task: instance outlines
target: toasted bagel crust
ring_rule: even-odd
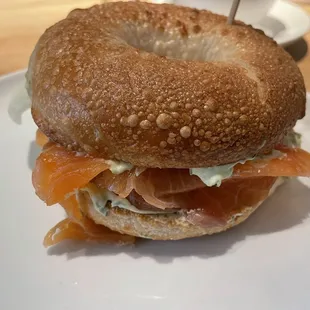
[[[229,163],[271,150],[295,124],[298,119],[304,117],[305,105],[305,87],[300,71],[291,57],[271,39],[258,30],[239,22],[234,25],[227,25],[225,17],[205,11],[165,4],[161,5],[137,2],[118,2],[98,5],[85,10],[74,10],[67,17],[50,28],[42,35],[32,55],[27,76],[32,102],[32,115],[39,128],[52,140],[72,150],[83,151],[101,157],[129,162],[136,166],[170,168],[204,167]]]
[[[258,206],[250,207],[243,210],[242,214],[231,218],[231,220],[227,222],[225,226],[220,227],[218,226],[205,228],[192,224],[186,220],[185,216],[180,213],[176,214],[160,215],[143,215],[115,207],[110,209],[107,215],[99,214],[90,204],[87,209],[87,216],[91,218],[95,223],[106,226],[110,229],[124,234],[155,240],[180,240],[180,239],[196,237],[218,233],[237,225],[245,220],[255,211]]]

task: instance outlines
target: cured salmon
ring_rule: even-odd
[[[37,129],[36,134],[36,140],[35,140],[38,146],[42,147],[49,142],[49,138],[45,135],[44,134],[41,130]]]
[[[190,175],[188,169],[162,169],[155,168],[151,169],[147,169],[137,176],[134,170],[132,171],[127,171],[120,175],[114,175],[108,170],[105,171],[92,181],[99,187],[107,189],[116,193],[123,198],[127,197],[133,189],[134,190],[150,203],[158,207],[161,205],[160,200],[156,205],[154,201],[151,202],[147,197],[159,197],[164,196],[167,194],[177,194],[183,192],[191,191],[200,188],[204,188],[205,184],[196,176]],[[171,206],[165,206],[168,208]]]
[[[127,171],[125,171],[121,174],[114,174],[109,170],[105,170],[97,177],[93,180],[96,185],[101,188],[117,193],[120,197],[124,198],[128,196],[135,186],[136,175],[135,174],[135,170]]]
[[[108,189],[123,197],[127,197],[133,189],[149,203],[159,208],[172,208],[174,202],[168,203],[167,196],[187,192],[206,187],[197,176],[190,175],[187,169],[147,169],[137,176],[134,169],[117,175],[110,172],[109,165],[104,159],[87,156],[79,156],[75,153],[66,150],[62,147],[52,143],[47,143],[37,160],[35,168],[33,172],[33,182],[37,195],[49,205],[63,201],[68,194],[92,181],[99,187]],[[310,176],[310,154],[302,149],[296,148],[292,149],[283,147],[279,149],[283,153],[282,157],[269,159],[260,159],[253,161],[248,161],[244,164],[239,164],[235,166],[233,176],[240,178],[251,178],[261,176]],[[166,205],[162,207],[162,197],[165,197]]]
[[[102,225],[98,225],[83,215],[80,210],[79,205],[74,195],[61,202],[61,204],[66,211],[68,216],[68,217],[53,227],[46,235],[43,243],[45,247],[51,246],[68,239],[75,240],[92,241],[106,243],[133,244],[135,240],[135,237],[121,234],[117,232],[113,231]]]
[[[310,176],[310,153],[306,152],[306,151],[299,148],[289,148],[285,146],[278,146],[277,150],[281,152],[281,156],[274,158],[261,158],[257,160],[248,161],[243,164],[239,164],[234,167],[234,176],[242,177],[267,176],[286,176],[295,177],[299,176],[308,177]]]
[[[96,158],[89,156],[81,156],[77,153],[71,152],[56,144],[49,142],[43,146],[42,152],[37,160],[32,179],[37,195],[49,205],[60,203],[67,212],[68,218],[59,223],[49,231],[44,240],[46,247],[67,239],[89,240],[105,242],[115,242],[130,243],[134,242],[133,237],[126,236],[111,231],[107,228],[96,224],[91,220],[84,216],[80,210],[74,194],[79,189],[91,182],[95,183],[98,187],[110,190],[123,197],[136,200],[145,209],[176,209],[182,211],[191,223],[207,227],[216,225],[223,226],[231,216],[249,207],[255,206],[267,197],[272,186],[278,176],[310,176],[310,154],[302,149],[279,146],[280,156],[275,158],[262,158],[235,165],[232,177],[224,181],[220,187],[207,187],[196,175],[190,175],[188,169],[159,169],[151,168],[147,169],[135,168],[120,174],[114,174],[109,170],[110,166],[108,162],[101,158]]]
[[[233,215],[240,214],[248,207],[252,207],[257,205],[262,201],[267,198],[271,188],[277,179],[276,177],[257,177],[245,179],[233,178],[222,183],[221,187],[208,187],[198,188],[187,192],[164,195],[157,199],[160,200],[160,209],[165,205],[165,210],[172,211],[174,210],[166,207],[171,206],[184,214],[191,223],[202,226],[205,228],[226,226],[227,222]],[[127,198],[133,205],[142,210],[149,210],[156,211],[153,205],[148,203],[143,197],[132,191]]]
[[[34,171],[33,170],[32,179],[36,193],[41,199],[45,201],[48,206],[63,201],[67,195],[84,186],[101,172],[109,168],[109,166],[104,159],[84,156],[78,156],[76,153],[70,152],[58,145],[52,143],[48,143],[44,147],[42,152],[37,159]]]
[[[220,187],[207,187],[195,190],[194,192],[182,194],[177,198],[184,208],[191,209],[187,214],[187,220],[192,223],[206,228],[218,226],[219,228],[225,226],[232,216],[237,214],[241,214],[246,208],[255,206],[267,198],[270,191],[277,178],[275,177],[254,177],[256,178],[238,179],[231,179],[226,182],[223,182]]]

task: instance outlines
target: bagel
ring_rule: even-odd
[[[63,20],[46,30],[39,40],[31,56],[26,76],[28,93],[32,101],[32,116],[39,129],[37,136],[38,143],[44,145],[33,172],[32,179],[36,194],[48,205],[60,203],[67,212],[68,217],[50,230],[43,243],[48,246],[69,239],[131,242],[132,236],[162,240],[174,240],[222,232],[242,222],[272,193],[283,177],[310,176],[310,154],[300,148],[299,137],[293,130],[296,121],[305,115],[306,92],[302,76],[292,57],[261,31],[238,21],[231,25],[227,25],[227,18],[207,11],[165,4],[159,5],[137,2],[113,2],[73,11]]]
[[[71,150],[88,153],[98,157],[119,160],[143,167],[178,168],[203,167],[221,165],[268,152],[292,129],[298,119],[303,118],[305,111],[305,87],[301,73],[289,54],[261,32],[240,22],[232,26],[226,24],[226,18],[212,13],[168,4],[162,5],[132,2],[117,2],[99,5],[83,10],[74,10],[67,17],[50,28],[42,35],[31,58],[27,75],[32,102],[32,115],[40,130],[52,140]]]

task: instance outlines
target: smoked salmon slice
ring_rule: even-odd
[[[92,181],[99,187],[107,189],[116,193],[123,198],[127,197],[134,189],[138,194],[142,195],[144,194],[154,196],[162,196],[166,194],[175,194],[196,189],[205,187],[205,184],[196,176],[190,175],[188,169],[162,169],[155,168],[151,169],[147,169],[137,177],[134,170],[125,172],[119,175],[114,175],[108,170],[105,171]],[[146,188],[148,192],[144,192]]]
[[[53,227],[46,235],[43,243],[45,247],[48,247],[56,244],[62,241],[71,239],[72,240],[78,240],[99,242],[106,243],[131,244],[135,242],[135,237],[121,234],[117,232],[113,231],[102,225],[98,225],[83,215],[80,210],[79,205],[75,197],[76,196],[71,196],[61,203],[61,204],[67,213],[68,217]]]
[[[194,190],[199,189],[206,188],[205,184],[196,176],[189,175],[189,169],[148,169],[136,178],[134,189],[139,195],[141,195],[146,202],[158,208],[163,209],[180,208],[180,204],[174,200],[180,193],[192,193]]]
[[[295,177],[299,176],[308,177],[310,176],[310,153],[306,152],[306,151],[299,148],[289,148],[284,146],[280,146],[276,149],[282,153],[279,157],[267,159],[261,159],[250,161],[248,161],[243,164],[239,164],[234,167],[233,176],[243,177],[266,176],[286,176]]]
[[[43,133],[41,130],[37,129],[36,134],[36,140],[37,146],[38,144],[41,148],[42,147],[49,142],[49,138],[45,135]]]
[[[68,239],[112,243],[130,244],[135,242],[135,237],[120,234],[94,222],[83,214],[81,200],[77,201],[76,191],[91,182],[95,183],[99,188],[107,189],[121,196],[136,201],[144,210],[157,208],[161,209],[176,210],[183,213],[192,224],[201,226],[205,228],[217,226],[221,229],[233,215],[240,214],[247,208],[255,206],[268,197],[270,191],[278,176],[310,176],[310,154],[299,148],[291,148],[284,146],[276,147],[280,153],[278,157],[260,158],[236,165],[233,170],[233,177],[226,180],[218,187],[208,187],[195,175],[190,175],[188,169],[142,169],[138,167],[119,174],[113,174],[109,169],[109,165],[104,159],[87,156],[80,156],[76,153],[68,151],[62,147],[48,141],[47,137],[39,130],[36,137],[36,142],[44,148],[38,158],[33,172],[32,179],[37,195],[49,205],[59,202],[66,211],[68,217],[59,223],[48,232],[44,240],[44,245],[47,247]]]
[[[106,170],[96,177],[93,181],[98,187],[104,189],[108,189],[108,190],[118,194],[120,197],[124,198],[128,196],[134,188],[136,178],[135,171],[134,169],[129,171],[125,171],[121,174],[113,174],[110,170]]]
[[[190,175],[188,169],[158,169],[152,168],[146,169],[139,174],[135,174],[139,168],[135,168],[118,175],[111,173],[109,165],[104,159],[87,156],[80,156],[76,153],[68,151],[60,146],[50,142],[43,146],[42,152],[37,160],[32,179],[37,195],[49,205],[60,202],[66,211],[69,218],[62,221],[49,231],[44,240],[44,246],[53,245],[65,239],[88,240],[112,243],[134,243],[134,237],[123,235],[96,224],[81,212],[79,203],[76,199],[76,191],[91,182],[95,183],[99,188],[106,188],[123,197],[127,197],[134,192],[140,197],[140,205],[145,204],[145,208],[174,209],[183,212],[191,223],[205,227],[223,226],[231,216],[249,207],[256,205],[267,197],[277,176],[310,176],[310,154],[298,148],[278,147],[281,154],[278,158],[259,159],[236,165],[233,174],[232,178],[225,180],[220,187],[207,187],[196,175]]]
[[[67,151],[62,147],[52,143],[48,143],[44,147],[43,151],[36,161],[36,165],[33,174],[33,182],[37,195],[49,205],[51,205],[64,200],[67,194],[71,193],[92,181],[99,187],[108,189],[123,197],[127,197],[133,189],[145,199],[148,203],[160,208],[173,208],[173,199],[168,203],[170,195],[187,192],[206,187],[197,176],[190,175],[187,169],[146,169],[140,175],[136,176],[135,169],[130,170],[116,176],[108,170],[109,166],[104,159],[87,156],[79,156],[73,152]],[[244,178],[264,176],[310,176],[310,154],[302,149],[296,148],[278,147],[282,153],[281,157],[268,159],[260,159],[248,161],[244,164],[235,165],[233,177]],[[165,205],[161,205],[164,197]]]
[[[114,176],[113,179],[105,179],[105,174],[101,174],[93,181],[97,186],[111,190],[125,198],[133,190],[141,196],[142,196],[146,203],[160,209],[183,208],[187,208],[189,202],[191,202],[196,190],[201,189],[208,193],[205,184],[197,177],[189,174],[187,169],[147,169],[142,174],[137,177],[131,174],[130,181],[122,180],[122,175]],[[246,178],[263,177],[294,176],[310,176],[310,154],[302,149],[293,148],[277,147],[281,154],[279,158],[260,159],[253,161],[248,161],[244,164],[239,164],[235,166],[232,179],[239,178],[247,184]],[[214,189],[214,193],[220,191],[221,195],[218,198],[225,193],[225,183],[229,182],[231,179],[226,179],[218,189]],[[185,198],[179,199],[180,195],[176,194],[190,192],[191,199],[187,200]],[[131,184],[129,188],[124,185],[126,182]],[[123,184],[123,187],[115,186],[115,184]],[[264,179],[258,178],[257,181],[263,182]],[[233,195],[237,189],[232,189]],[[122,190],[126,188],[125,192]]]
[[[101,172],[109,168],[109,166],[104,159],[85,156],[78,156],[77,154],[68,151],[62,147],[52,143],[48,143],[44,147],[43,151],[36,160],[36,164],[32,176],[33,183],[36,193],[41,199],[45,201],[48,206],[64,200],[67,195],[84,186]]]
[[[223,182],[220,187],[206,187],[202,189],[198,189],[190,193],[180,194],[178,195],[178,202],[186,209],[191,209],[187,214],[187,220],[193,224],[206,228],[218,226],[219,228],[225,226],[232,216],[240,213],[248,207],[252,207],[257,205],[268,197],[268,195],[277,178],[275,177],[254,177],[256,178],[238,179],[231,179],[226,182]]]

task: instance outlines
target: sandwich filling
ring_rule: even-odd
[[[111,208],[117,207],[146,216],[160,216],[164,214],[182,213],[189,223],[207,228],[211,226],[223,226],[234,215],[248,207],[254,206],[267,198],[278,177],[310,176],[310,153],[299,148],[299,136],[291,133],[280,146],[279,144],[272,153],[262,157],[255,157],[236,163],[216,167],[183,169],[167,169],[135,167],[129,164],[71,152],[60,146],[50,142],[42,133],[37,132],[37,141],[43,148],[42,152],[38,158],[33,173],[33,182],[37,195],[48,205],[59,203],[63,206],[67,214],[67,218],[58,224],[47,233],[44,243],[46,247],[67,239],[90,240],[108,242],[132,243],[134,238],[110,230],[102,225],[97,225],[83,213],[83,196],[88,195],[95,210],[105,215],[109,214],[108,201]]]

